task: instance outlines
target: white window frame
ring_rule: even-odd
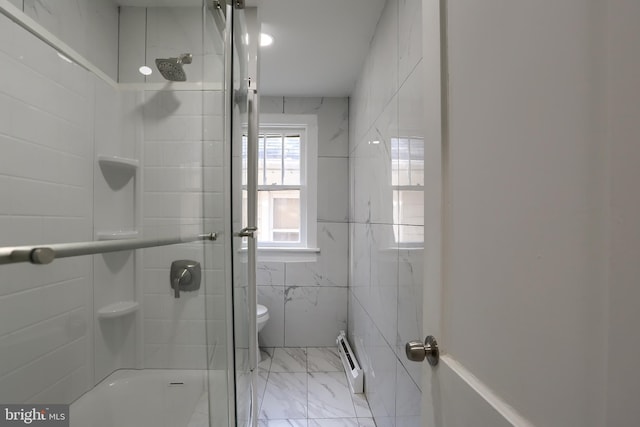
[[[292,244],[284,242],[258,242],[258,252],[260,261],[269,261],[272,255],[279,260],[284,256],[291,255],[290,262],[298,256],[306,254],[312,255],[319,252],[317,245],[317,198],[318,128],[316,115],[296,114],[260,114],[259,134],[266,134],[271,129],[304,129],[304,136],[302,140],[300,174],[301,183],[300,202],[300,242]],[[287,186],[259,186],[266,189],[276,190],[280,187],[284,190]],[[303,262],[308,259],[299,259]]]

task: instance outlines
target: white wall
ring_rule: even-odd
[[[320,251],[315,262],[261,262],[259,257],[257,282],[258,286],[258,302],[268,307],[270,319],[259,335],[261,347],[311,347],[334,346],[338,332],[347,328],[348,239],[348,98],[318,98],[260,97],[261,114],[316,114],[318,119],[317,242]]]
[[[393,153],[392,139],[411,137],[421,146],[424,133],[422,126],[422,91],[421,2],[412,0],[388,0],[378,24],[368,56],[350,100],[350,124],[349,151],[350,173],[350,256],[348,333],[351,343],[365,372],[365,391],[377,426],[416,426],[420,424],[420,366],[407,361],[404,355],[404,341],[422,338],[422,269],[423,247],[397,244],[394,232],[400,230],[422,236],[424,228],[421,217],[401,221],[393,197],[393,181],[399,177],[398,159]],[[419,181],[420,172],[413,176]]]
[[[640,181],[640,145],[638,141],[640,133],[640,86],[637,81],[640,70],[640,53],[636,44],[640,36],[640,2],[626,0],[607,1],[607,84],[606,89],[608,113],[607,118],[607,138],[609,150],[609,205],[610,211],[608,220],[610,253],[608,259],[609,276],[608,303],[604,308],[609,317],[607,336],[607,378],[606,387],[607,409],[604,424],[610,427],[620,427],[636,424],[640,418],[640,387],[640,375],[636,365],[640,357],[640,334],[637,329],[640,324],[640,288],[637,281],[640,276],[638,257],[640,250],[640,202],[637,186]]]

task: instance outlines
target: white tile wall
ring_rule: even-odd
[[[258,263],[258,302],[268,307],[271,318],[260,335],[260,345],[268,347],[280,347],[333,346],[340,330],[345,328],[347,319],[348,247],[349,236],[348,223],[349,188],[348,177],[349,162],[348,155],[349,101],[345,98],[317,98],[261,97],[260,102],[261,113],[316,114],[318,119],[318,202],[317,244],[320,252],[314,262],[280,262]]]
[[[223,231],[224,217],[223,136],[222,93],[172,90],[162,91],[147,91],[141,108],[144,119],[144,231],[150,235],[164,235],[176,233],[199,233],[204,229],[217,232]],[[165,248],[145,249],[144,254],[144,367],[151,368],[205,369],[207,365],[207,332],[216,358],[214,364],[223,365],[226,359],[225,341],[226,319],[224,263],[224,247],[222,242],[187,244]],[[201,289],[193,292],[183,292],[178,300],[173,297],[169,276],[171,261],[189,258],[200,263],[203,270]],[[210,330],[205,329],[205,320],[209,321]]]
[[[135,83],[141,83],[145,81],[145,77],[139,72],[139,68],[145,64],[145,51],[146,21],[146,8],[121,6],[119,20],[119,57],[118,79],[120,82]],[[151,68],[155,64],[146,64]]]
[[[223,43],[221,36],[214,23],[210,21],[208,15],[205,29],[206,33],[203,38],[202,11],[200,7],[151,7],[147,8],[131,7],[121,7],[120,12],[120,39],[127,41],[120,43],[121,51],[119,67],[119,81],[128,83],[143,82],[167,82],[156,69],[155,58],[174,58],[184,53],[192,53],[194,62],[183,66],[189,82],[219,82],[224,68]],[[145,64],[153,69],[153,73],[145,78],[138,72],[138,68]]]
[[[133,106],[137,100],[137,94],[115,90],[109,85],[101,81],[96,84],[95,109],[95,127],[94,150],[96,154],[140,159],[140,138],[141,116]],[[104,231],[135,230],[138,194],[136,186],[141,178],[139,171],[123,171],[123,169],[100,165],[94,162],[94,228],[95,232]],[[141,338],[136,335],[136,323],[141,320],[135,315],[114,321],[96,319],[94,330],[95,380],[99,382],[115,370],[139,367],[136,358],[136,342]],[[94,281],[93,303],[96,310],[115,302],[136,300],[136,265],[138,261],[134,252],[129,251],[95,256],[93,261]]]
[[[417,219],[413,225],[396,223],[398,207],[393,203],[392,138],[404,137],[421,138],[424,133],[422,129],[421,74],[421,5],[419,0],[388,0],[374,36],[369,54],[350,100],[350,159],[350,228],[349,307],[348,328],[349,338],[365,373],[365,391],[377,426],[420,426],[419,404],[420,400],[420,365],[407,362],[404,353],[404,341],[422,336],[422,247],[403,247],[396,242],[394,230],[400,227],[419,234],[423,232],[423,223]]]
[[[23,9],[25,13],[89,60],[113,79],[117,79],[118,65],[118,6],[111,0],[79,0],[75,1],[39,0],[24,0]]]
[[[0,58],[3,64],[3,77],[0,86],[0,190],[3,202],[0,206],[0,246],[20,244],[92,240],[93,196],[93,179],[94,95],[96,81],[89,73],[59,58],[55,51],[4,17],[0,15]],[[0,274],[0,352],[0,401],[20,403],[48,397],[47,402],[69,403],[87,390],[93,383],[92,337],[93,321],[92,288],[93,282],[92,257],[59,260],[48,266],[14,265],[2,266]]]

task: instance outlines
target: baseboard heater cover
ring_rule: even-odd
[[[336,343],[338,347],[338,351],[348,380],[351,391],[355,394],[363,393],[363,372],[350,346],[344,331],[341,331],[336,340]]]

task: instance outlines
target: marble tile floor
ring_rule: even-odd
[[[351,393],[348,386],[347,379],[336,349],[332,347],[324,347],[316,348],[261,348],[262,360],[259,365],[258,381],[259,427],[376,427],[365,396]]]

